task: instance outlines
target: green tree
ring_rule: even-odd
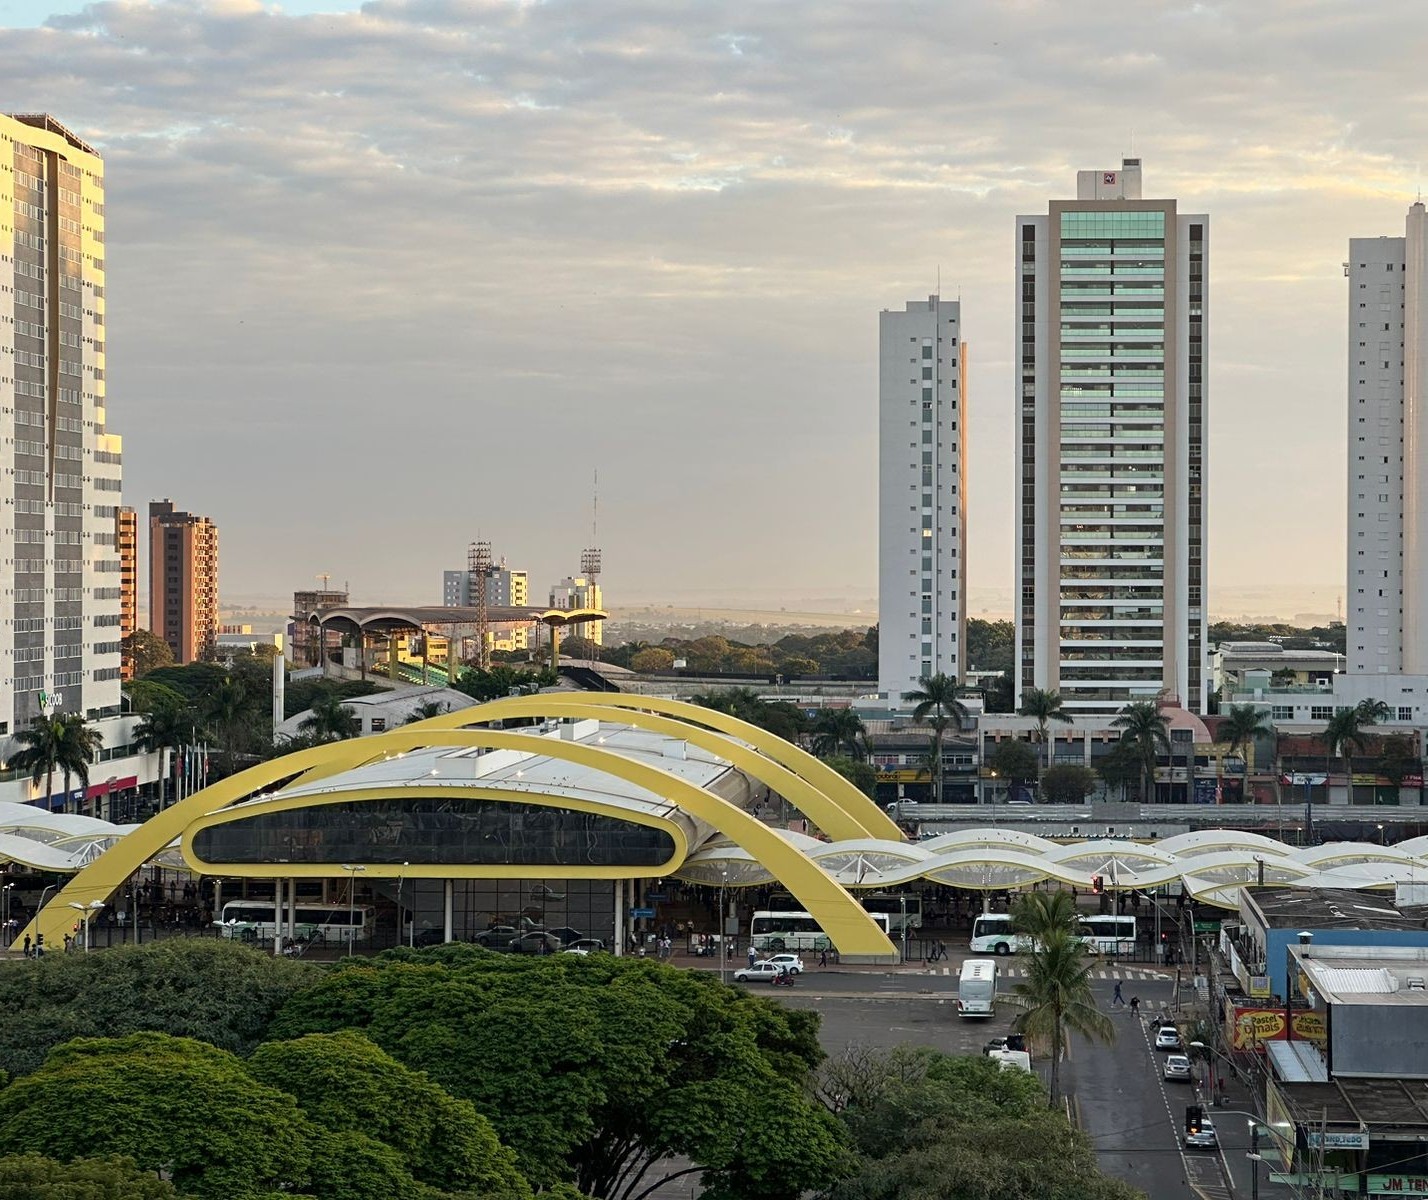
[[[989,758],[989,765],[996,775],[1013,783],[1024,783],[1036,779],[1040,757],[1028,743],[1014,738],[1007,738],[997,743]]]
[[[1320,735],[1326,750],[1326,795],[1327,799],[1329,762],[1336,754],[1343,759],[1347,781],[1348,803],[1354,803],[1354,791],[1352,765],[1352,755],[1355,750],[1363,751],[1366,741],[1363,729],[1365,718],[1358,708],[1341,708],[1335,712]]]
[[[992,621],[976,618],[968,618],[966,626],[967,660],[969,669],[976,671],[995,671],[1010,672],[1014,666],[1015,640],[1015,627],[1009,619]]]
[[[129,1156],[142,1168],[163,1172],[178,1188],[195,1196],[225,1200],[281,1190],[300,1190],[308,1175],[310,1134],[292,1097],[254,1081],[234,1055],[198,1041],[155,1033],[138,1033],[124,1038],[78,1039],[54,1050],[39,1071],[13,1082],[0,1096],[0,1143],[16,1151],[82,1147],[89,1154]]]
[[[143,751],[160,754],[160,808],[164,807],[170,796],[175,756],[191,735],[193,728],[192,716],[182,708],[182,697],[168,689],[164,689],[174,700],[164,697],[160,703],[156,697],[153,707],[148,710],[133,731],[134,741]]]
[[[102,735],[89,728],[81,714],[70,713],[36,717],[30,726],[14,735],[21,748],[10,758],[9,768],[28,774],[33,785],[44,781],[46,798],[53,796],[53,778],[57,771],[63,775],[65,799],[68,805],[71,778],[77,776],[85,788],[89,782],[89,766],[97,756],[102,742]]]
[[[531,1191],[517,1169],[513,1152],[501,1145],[492,1126],[468,1101],[456,1099],[422,1073],[409,1069],[360,1034],[346,1031],[261,1045],[249,1061],[249,1071],[256,1079],[295,1097],[301,1109],[315,1122],[332,1131],[362,1133],[395,1151],[402,1168],[420,1182],[445,1191],[473,1191],[490,1200],[523,1200]]]
[[[250,1052],[265,1035],[270,1021],[288,998],[309,984],[320,972],[312,964],[272,957],[228,940],[175,938],[87,955],[48,954],[42,958],[9,962],[0,975],[0,1069],[16,1077],[36,1070],[52,1048],[72,1038],[154,1031],[193,1037],[242,1055]]]
[[[866,731],[862,720],[852,708],[824,708],[819,710],[813,721],[812,728],[814,753],[823,759],[843,754],[854,759],[860,755],[860,739]]]
[[[914,703],[913,720],[926,723],[933,729],[935,754],[932,769],[935,803],[942,803],[944,783],[942,765],[944,739],[947,728],[955,721],[959,728],[967,717],[967,711],[958,696],[958,684],[954,678],[939,673],[921,680],[918,688],[904,693],[901,699]]]
[[[174,655],[168,643],[147,629],[137,629],[121,638],[121,655],[133,665],[133,678],[139,679],[160,668],[174,665]]]
[[[653,962],[594,955],[584,960],[498,955],[461,945],[425,951],[396,950],[367,963],[344,964],[290,1003],[274,1027],[276,1037],[354,1028],[485,1115],[517,1154],[524,1174],[539,1188],[570,1181],[596,1200],[633,1200],[679,1169],[670,1163],[677,1156],[690,1160],[711,1200],[789,1197],[830,1184],[845,1162],[836,1125],[805,1094],[809,1073],[819,1059],[815,1014],[787,1011],[768,1001],[723,986],[707,975],[677,971]]]
[[[672,669],[675,657],[673,651],[660,647],[644,647],[630,655],[626,664],[629,669],[638,673],[665,671]]]
[[[155,1172],[142,1170],[130,1159],[122,1157],[80,1158],[66,1163],[34,1153],[0,1157],[0,1195],[9,1200],[181,1200],[180,1194],[171,1183],[159,1179]]]
[[[1231,755],[1247,747],[1252,752],[1255,738],[1262,736],[1272,736],[1274,732],[1265,712],[1249,704],[1231,707],[1218,726],[1215,740],[1226,744]],[[1251,755],[1245,754],[1247,760]]]
[[[408,716],[403,723],[408,725],[431,719],[444,714],[450,710],[450,706],[442,701],[430,700],[418,705]]]
[[[1115,743],[1107,753],[1093,761],[1093,768],[1103,781],[1109,792],[1120,788],[1124,798],[1124,789],[1141,778],[1142,763],[1138,750],[1122,740]]]
[[[1139,701],[1126,705],[1112,722],[1112,726],[1121,730],[1120,742],[1134,753],[1139,769],[1141,803],[1148,803],[1153,799],[1152,784],[1158,755],[1162,753],[1169,755],[1170,749],[1167,719],[1154,701]]]
[[[1041,801],[1050,803],[1080,804],[1097,789],[1097,772],[1082,765],[1064,764],[1051,767],[1043,772],[1041,780]]]
[[[1018,896],[1011,909],[1013,930],[1031,937],[1039,945],[1061,934],[1077,934],[1081,917],[1072,896],[1067,891],[1025,892]]]
[[[451,686],[481,702],[502,698],[514,692],[537,690],[555,685],[558,677],[547,668],[533,671],[506,666],[494,666],[484,671],[475,667],[464,667]]]
[[[300,733],[309,734],[319,742],[330,742],[349,739],[358,736],[361,731],[361,720],[335,694],[327,693],[314,701],[309,715],[300,722],[298,728]]]
[[[1045,768],[1051,767],[1049,748],[1048,727],[1050,721],[1069,723],[1074,718],[1064,709],[1059,691],[1032,688],[1024,692],[1019,714],[1037,720],[1038,745],[1042,747]]]
[[[877,779],[877,770],[863,757],[856,758],[840,755],[835,755],[825,759],[826,764],[845,778],[866,795],[870,797],[875,797]]]
[[[1079,939],[1064,930],[1047,933],[1032,950],[1021,957],[1025,978],[1013,986],[1012,1000],[1020,1009],[1013,1027],[1045,1047],[1049,1057],[1049,1099],[1053,1106],[1059,1099],[1060,1066],[1070,1034],[1076,1033],[1089,1039],[1110,1042],[1114,1037],[1114,1027],[1097,1006],[1090,982],[1092,966]]]
[[[233,774],[236,768],[238,754],[251,743],[251,717],[248,704],[248,693],[240,677],[226,673],[208,698],[202,710],[205,721],[213,730],[220,749],[224,776]]]
[[[1411,774],[1421,774],[1422,764],[1415,750],[1411,739],[1403,735],[1393,735],[1383,739],[1379,749],[1378,773],[1384,776],[1395,786],[1401,786],[1404,778]]]

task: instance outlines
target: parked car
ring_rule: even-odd
[[[1021,1034],[1013,1033],[1008,1035],[992,1038],[986,1043],[983,1050],[983,1054],[988,1056],[1007,1051],[1026,1051],[1025,1037]]]
[[[567,944],[562,952],[583,955],[599,952],[603,952],[606,948],[602,940],[594,938],[581,938]]]
[[[767,959],[754,962],[751,966],[737,970],[734,975],[735,982],[749,982],[758,981],[771,983],[781,975],[784,969],[772,961]]]
[[[1183,1048],[1179,1031],[1175,1025],[1163,1025],[1158,1028],[1155,1038],[1154,1045],[1157,1050],[1179,1051]]]
[[[503,949],[507,947],[521,935],[521,931],[510,925],[494,925],[474,936],[472,940],[475,944],[492,949]]]
[[[423,947],[444,944],[445,940],[444,930],[439,928],[426,928],[416,932],[412,938],[412,945],[416,947]]]
[[[530,931],[511,941],[507,947],[511,952],[528,954],[555,953],[563,948],[559,939],[546,931]]]
[[[1166,1059],[1163,1072],[1163,1076],[1166,1081],[1179,1082],[1190,1082],[1192,1078],[1192,1067],[1188,1057],[1181,1054],[1171,1054]]]
[[[767,961],[783,967],[796,975],[804,971],[804,965],[800,956],[790,953],[779,953],[771,956]]]
[[[1194,1134],[1186,1133],[1183,1138],[1184,1148],[1214,1149],[1218,1148],[1217,1136],[1210,1117],[1202,1118],[1200,1132]]]
[[[567,946],[585,938],[583,932],[570,927],[555,927],[545,931],[558,939],[562,944]]]

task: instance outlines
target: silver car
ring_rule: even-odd
[[[1163,1071],[1163,1076],[1166,1081],[1179,1082],[1190,1082],[1192,1078],[1192,1067],[1188,1057],[1180,1054],[1171,1054],[1166,1059]]]
[[[1216,1133],[1211,1120],[1206,1117],[1202,1118],[1200,1132],[1192,1134],[1187,1132],[1184,1136],[1183,1141],[1185,1148],[1216,1149],[1218,1145]]]
[[[1178,1029],[1173,1025],[1162,1025],[1157,1031],[1154,1044],[1156,1050],[1164,1050],[1177,1051],[1183,1049]]]

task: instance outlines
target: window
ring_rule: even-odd
[[[1413,711],[1411,707],[1405,706],[1401,706],[1397,708],[1397,720],[1403,722],[1411,721],[1413,716]]]
[[[1271,720],[1292,720],[1294,715],[1294,710],[1292,706],[1283,705],[1281,706],[1272,706],[1271,711]]]
[[[1334,709],[1330,706],[1312,706],[1310,710],[1310,719],[1317,721],[1326,721],[1332,718]]]

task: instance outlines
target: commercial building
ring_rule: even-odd
[[[1408,209],[1405,236],[1351,239],[1345,273],[1349,280],[1348,327],[1347,649],[1350,673],[1428,675],[1428,211],[1420,201]]]
[[[601,588],[595,577],[587,575],[567,577],[552,585],[550,590],[549,607],[556,610],[587,609],[597,610],[603,608]],[[586,639],[598,645],[603,645],[603,623],[598,621],[573,623],[569,628],[567,635]]]
[[[210,518],[176,510],[172,502],[166,499],[149,504],[149,598],[151,631],[170,646],[176,663],[184,664],[198,660],[215,649],[219,623],[218,573],[218,531]]]
[[[1211,652],[1211,686],[1223,696],[1264,692],[1267,696],[1272,688],[1299,688],[1329,692],[1333,690],[1335,676],[1345,671],[1346,657],[1330,649],[1288,649],[1273,641],[1222,642]]]
[[[896,702],[922,680],[938,673],[960,680],[964,671],[966,572],[965,412],[966,348],[960,337],[960,304],[932,295],[925,301],[908,301],[903,311],[883,310],[879,320],[879,693]]]
[[[107,429],[104,395],[104,169],[98,153],[48,115],[0,116],[0,249],[0,347],[7,375],[0,384],[5,407],[13,409],[13,437],[6,440],[0,484],[0,540],[13,564],[13,583],[0,598],[0,735],[23,728],[46,709],[102,715],[118,712],[120,672],[120,562],[115,553],[115,521],[121,484],[121,439]]]
[[[499,564],[494,564],[485,572],[486,602],[488,608],[524,607],[529,604],[528,572],[510,568],[503,557]],[[442,605],[446,607],[476,607],[477,574],[468,569],[443,571]],[[489,649],[507,651],[528,650],[530,642],[528,628],[522,625],[493,628],[489,631],[490,642]]]
[[[115,523],[115,540],[120,562],[120,640],[129,638],[137,629],[137,583],[138,533],[136,509],[126,506],[117,508]],[[133,678],[134,664],[130,655],[123,654],[121,664],[121,679],[127,681]]]
[[[288,627],[288,660],[298,667],[321,665],[322,656],[318,651],[324,644],[329,653],[341,650],[341,635],[335,632],[329,633],[321,639],[309,619],[312,613],[323,608],[345,608],[349,602],[348,590],[319,589],[294,591],[293,618]]]
[[[1140,159],[1126,159],[1118,170],[1078,171],[1076,199],[1052,201],[1046,215],[1017,216],[1019,458],[1016,566],[1016,697],[1032,687],[1059,691],[1066,709],[1077,714],[1112,714],[1129,702],[1165,696],[1194,713],[1207,710],[1205,529],[1208,217],[1180,212],[1176,199],[1143,199]]]

